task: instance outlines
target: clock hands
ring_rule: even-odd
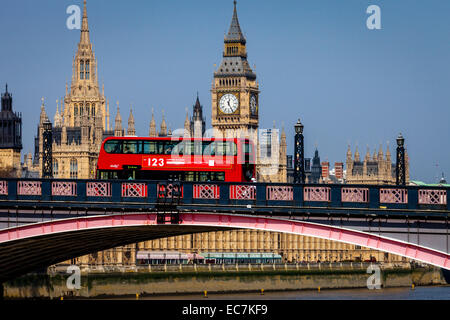
[[[235,96],[231,94],[225,94],[221,99],[220,103],[220,107],[224,113],[230,114],[234,112],[237,108],[238,102]]]

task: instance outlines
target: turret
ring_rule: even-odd
[[[120,114],[119,103],[117,100],[117,111],[115,120],[114,135],[114,136],[119,137],[123,136],[122,123],[121,115]]]
[[[191,135],[191,125],[190,125],[188,109],[186,107],[186,116],[184,126],[184,136],[185,138],[189,138]]]
[[[54,118],[54,127],[61,127],[62,125],[62,118],[60,112],[59,114],[59,109],[58,100],[56,100],[56,112]]]
[[[356,162],[360,162],[360,155],[358,150],[358,146],[356,146],[355,155],[354,161]]]
[[[136,134],[135,128],[135,124],[134,117],[132,111],[132,106],[130,106],[130,113],[128,121],[128,124],[127,135],[131,136],[135,136]]]
[[[162,112],[162,120],[160,128],[159,136],[162,137],[166,137],[168,135],[167,132],[167,126],[164,115],[164,109]]]
[[[204,134],[205,130],[205,119],[203,116],[203,109],[200,103],[198,94],[197,92],[197,97],[195,105],[193,107],[193,115],[190,126],[192,131],[191,135],[196,138],[202,138]]]
[[[154,118],[154,110],[152,107],[152,117],[149,128],[149,137],[157,137],[156,122]]]
[[[11,111],[12,113],[12,96],[8,91],[8,86],[6,83],[5,93],[2,95],[1,100],[1,111]]]

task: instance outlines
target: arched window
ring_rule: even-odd
[[[87,115],[89,116],[90,114],[90,104],[88,104],[87,103],[86,108],[85,110]]]
[[[78,114],[78,107],[75,103],[74,108],[74,115],[77,116]]]
[[[91,115],[94,116],[95,116],[96,113],[95,108],[95,104],[93,104],[91,110]]]
[[[58,161],[55,159],[53,159],[53,178],[57,178],[58,176]]]
[[[85,69],[84,65],[84,61],[80,61],[80,79],[83,80],[84,78],[84,73]]]
[[[89,60],[87,60],[85,66],[85,77],[88,81],[89,80],[90,74],[90,64]]]
[[[75,159],[71,159],[70,164],[70,178],[73,179],[77,179],[78,177],[78,167],[77,160]]]

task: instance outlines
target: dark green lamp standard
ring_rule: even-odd
[[[304,127],[299,118],[294,127],[295,129],[295,145],[294,152],[295,150],[294,167],[294,184],[305,184],[304,151],[304,140],[303,131]]]

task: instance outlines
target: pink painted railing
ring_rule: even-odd
[[[344,202],[367,203],[369,202],[369,189],[367,188],[342,188],[341,191],[341,201]]]
[[[266,191],[266,199],[268,200],[272,200],[279,201],[277,200],[286,201],[292,201],[293,199],[293,187],[291,186],[267,186]]]
[[[17,185],[17,194],[19,195],[38,196],[42,195],[41,181],[19,181]]]
[[[86,192],[86,196],[91,197],[111,197],[111,183],[105,182],[89,182],[87,183]]]
[[[331,188],[329,187],[304,187],[304,201],[313,201],[317,202],[322,201],[331,201]]]
[[[175,189],[180,187],[180,186],[175,185],[175,186],[172,184],[162,185],[158,184],[157,188],[158,192],[158,198],[165,198],[163,194],[161,194],[161,192],[163,193],[165,192],[165,188],[167,188],[166,198],[172,198],[173,196],[173,191],[175,191]],[[183,187],[181,186],[181,193],[180,197],[183,198]]]
[[[147,185],[144,183],[122,183],[122,197],[126,197],[137,198],[147,197]]]
[[[52,182],[52,195],[55,196],[77,196],[77,186],[76,182]]]
[[[246,185],[231,185],[230,188],[230,199],[237,200],[255,200],[256,198],[256,186]]]
[[[447,203],[447,194],[446,190],[419,190],[419,204],[431,204],[446,205]]]
[[[7,181],[0,181],[0,195],[8,195],[8,185]]]
[[[217,185],[205,185],[201,184],[199,185],[195,184],[193,190],[193,195],[194,199],[219,199],[220,197],[220,187]]]
[[[407,204],[408,202],[408,194],[407,189],[382,189],[384,188],[380,189],[380,203],[386,203],[403,204]]]

